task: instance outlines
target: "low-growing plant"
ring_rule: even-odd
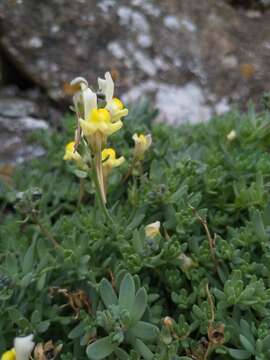
[[[13,338],[33,334],[36,345],[32,356],[37,360],[60,358],[64,360],[81,359],[209,360],[246,359],[267,360],[270,355],[270,309],[269,268],[270,204],[269,198],[270,170],[269,145],[270,141],[269,112],[256,114],[252,107],[244,114],[234,111],[205,123],[173,127],[153,122],[156,113],[145,101],[132,107],[123,121],[124,126],[98,144],[92,142],[97,133],[82,121],[94,121],[85,115],[85,94],[95,98],[84,79],[73,81],[75,96],[75,122],[73,116],[66,116],[63,132],[48,130],[33,136],[47,151],[45,156],[17,168],[10,183],[1,182],[0,273],[0,352],[3,360],[21,359],[19,347],[13,348]],[[94,114],[102,115],[102,121],[112,121],[113,111],[107,104],[113,99],[106,96],[105,83],[101,81]],[[75,135],[75,139],[63,155],[63,145]],[[113,165],[116,153],[121,155],[116,170]],[[122,111],[125,107],[116,100],[116,111]],[[26,359],[32,349],[29,345]]]

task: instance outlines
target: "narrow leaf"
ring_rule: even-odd
[[[241,335],[240,336],[240,341],[243,346],[245,349],[246,350],[253,354],[254,354],[254,350],[255,350],[253,345],[245,336]]]
[[[34,255],[35,245],[35,241],[33,241],[33,242],[28,249],[23,259],[22,269],[24,274],[28,273],[32,268],[33,267]]]
[[[87,355],[90,359],[94,360],[98,360],[103,359],[110,355],[113,351],[115,351],[118,346],[118,344],[112,344],[108,336],[103,338],[98,340],[88,346],[86,350]]]
[[[131,333],[135,336],[143,340],[150,341],[154,340],[157,337],[159,333],[159,329],[155,326],[149,323],[143,321],[139,321],[135,326],[130,329]]]
[[[115,306],[118,302],[116,294],[111,284],[108,280],[104,278],[101,282],[100,285],[100,294],[103,302],[107,308],[111,305],[114,304]]]
[[[126,274],[122,281],[120,285],[119,300],[119,304],[122,309],[126,309],[130,312],[132,308],[134,303],[135,297],[135,285],[132,277],[129,273],[127,274]]]
[[[116,352],[114,352],[118,359],[119,360],[128,360],[130,359],[128,354],[127,353],[127,352],[122,349],[119,348],[114,351]]]
[[[145,360],[152,360],[154,356],[154,355],[151,351],[141,340],[137,339],[136,342],[136,348],[137,350]]]
[[[250,352],[249,352],[245,350],[232,349],[228,349],[229,354],[230,354],[234,359],[241,360],[249,359],[251,356]]]
[[[135,322],[139,321],[142,317],[146,309],[147,303],[147,294],[145,289],[144,288],[140,288],[136,294],[134,304],[132,308],[131,315],[132,320]]]

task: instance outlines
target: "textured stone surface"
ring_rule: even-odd
[[[78,75],[85,76],[91,82],[95,81],[96,77],[110,68],[118,78],[119,92],[125,94],[125,99],[142,98],[145,93],[150,93],[161,111],[161,117],[173,122],[206,120],[213,112],[224,112],[232,102],[244,103],[250,98],[258,100],[260,93],[270,88],[269,56],[270,52],[269,9],[262,12],[231,7],[226,1],[206,0],[98,0],[52,0],[48,1],[24,0],[2,0],[0,4],[1,46],[16,66],[36,84],[47,92],[52,99],[59,101],[65,98],[68,88],[65,84]]]
[[[27,137],[33,130],[42,129],[48,129],[48,124],[44,120],[35,118],[38,112],[37,105],[28,100],[21,99],[12,97],[13,98],[6,97],[4,98],[0,98],[0,141],[1,145],[0,156],[0,165],[6,163],[19,163],[27,159],[44,154],[44,150],[40,146],[33,144],[27,143]]]

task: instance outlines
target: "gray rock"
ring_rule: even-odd
[[[15,98],[0,98],[0,129],[1,127],[0,140],[1,145],[0,154],[0,164],[10,163],[11,164],[19,163],[27,159],[43,155],[44,153],[44,149],[36,144],[29,144],[27,141],[27,137],[32,131],[40,129],[48,129],[48,124],[44,120],[35,118],[32,116],[36,109],[36,105],[32,101]]]
[[[161,112],[161,118],[173,122],[206,120],[215,112],[225,112],[233,102],[245,104],[251,98],[257,101],[261,93],[270,88],[269,56],[270,46],[270,33],[269,29],[270,13],[267,9],[263,12],[234,8],[225,1],[207,0],[97,0],[53,0],[42,2],[34,0],[2,0],[0,4],[1,47],[19,70],[25,74],[54,100],[60,102],[66,99],[65,84],[78,75],[88,78],[90,83],[96,82],[96,75],[101,75],[107,70],[113,70],[118,77],[119,92],[127,100],[144,97],[146,93],[152,96]]]
[[[20,118],[25,117],[28,115],[33,114],[36,112],[36,108],[35,104],[31,101],[11,98],[5,98],[0,100],[0,115],[1,117],[12,118]]]

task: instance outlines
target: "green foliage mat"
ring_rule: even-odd
[[[232,112],[203,124],[187,125],[176,128],[151,122],[156,114],[145,103],[130,110],[123,129],[111,138],[118,154],[123,154],[127,160],[122,167],[113,171],[108,190],[108,206],[115,222],[115,226],[107,226],[94,201],[94,189],[87,180],[82,204],[78,206],[79,180],[72,172],[73,168],[62,160],[65,143],[72,138],[71,118],[66,117],[66,129],[61,132],[43,132],[36,136],[47,150],[47,155],[23,166],[16,171],[13,188],[1,183],[0,272],[0,353],[11,347],[14,336],[34,333],[36,342],[52,340],[64,344],[59,359],[157,359],[161,360],[250,359],[270,359],[270,245],[270,202],[269,196],[270,174],[270,132],[269,113],[255,114],[251,108],[247,114]],[[122,182],[132,156],[132,134],[136,132],[152,133],[153,145],[146,155],[141,172]],[[161,221],[160,235],[153,239],[145,238],[144,227],[154,221]],[[39,226],[26,214],[33,205],[38,211]],[[234,128],[237,137],[230,142],[226,136]],[[60,245],[55,247],[50,238],[51,234]],[[18,203],[18,198],[25,199]]]

